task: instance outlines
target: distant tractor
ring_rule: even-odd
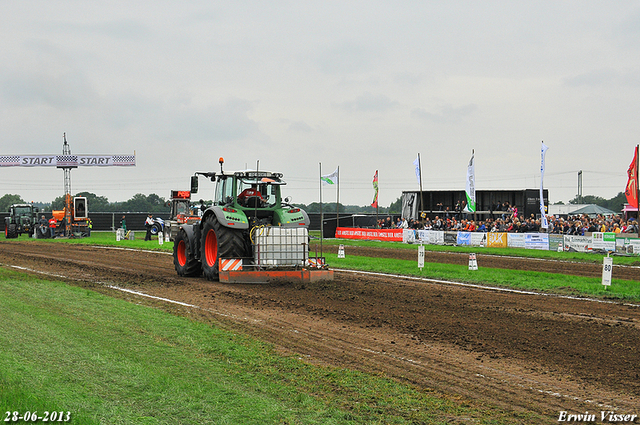
[[[196,276],[203,274],[207,279],[228,282],[264,282],[277,279],[308,281],[333,278],[333,271],[327,270],[323,260],[314,259],[310,261],[308,253],[309,243],[308,229],[310,221],[305,211],[289,204],[289,199],[282,200],[281,187],[286,184],[282,179],[282,173],[249,170],[233,172],[223,172],[224,159],[220,158],[221,172],[196,172],[191,181],[191,193],[197,193],[199,174],[216,182],[213,204],[204,211],[200,221],[190,224],[181,224],[174,236],[174,266],[179,276]]]
[[[167,203],[170,208],[170,217],[164,221],[164,227],[165,237],[168,237],[172,242],[179,229],[180,225],[185,224],[193,224],[199,222],[201,218],[200,214],[195,212],[191,204],[191,192],[184,190],[172,190],[170,199]]]
[[[38,215],[39,209],[30,204],[15,204],[10,207],[9,216],[5,218],[5,238],[15,238],[24,233],[28,234],[30,238],[34,233],[38,224]]]

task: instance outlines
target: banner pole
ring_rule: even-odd
[[[376,226],[378,226],[379,222],[379,190],[380,184],[379,179],[378,170],[376,170],[376,176],[378,179],[378,186],[376,200]]]
[[[418,162],[420,177],[420,199],[419,199],[417,215],[416,220],[419,219],[421,208],[422,210],[422,194],[423,190],[422,183],[422,175],[421,166],[420,153],[418,153]]]
[[[323,215],[322,194],[322,177],[321,164],[319,161],[319,194],[321,218],[321,224],[320,251],[320,255],[322,258],[323,252]]]
[[[338,226],[339,228],[339,194],[340,180],[339,165],[337,168],[338,173],[337,174],[337,184],[336,207],[336,230]]]

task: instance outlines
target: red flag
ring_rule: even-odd
[[[627,172],[628,174],[628,182],[626,186],[625,194],[628,202],[631,206],[638,208],[638,171],[636,166],[637,162],[638,149],[636,147],[633,160],[630,165]]]
[[[373,203],[371,205],[372,207],[377,208],[378,208],[378,170],[376,170],[373,180],[373,185],[375,192]]]

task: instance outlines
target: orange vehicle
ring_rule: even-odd
[[[83,237],[88,236],[88,216],[87,201],[86,197],[73,197],[69,194],[66,194],[65,199],[65,206],[63,210],[53,210],[52,214],[58,223],[56,230],[56,234],[60,234],[71,237]]]

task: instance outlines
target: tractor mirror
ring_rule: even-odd
[[[198,189],[198,176],[196,175],[192,176],[191,177],[191,193],[193,194],[197,193]]]

